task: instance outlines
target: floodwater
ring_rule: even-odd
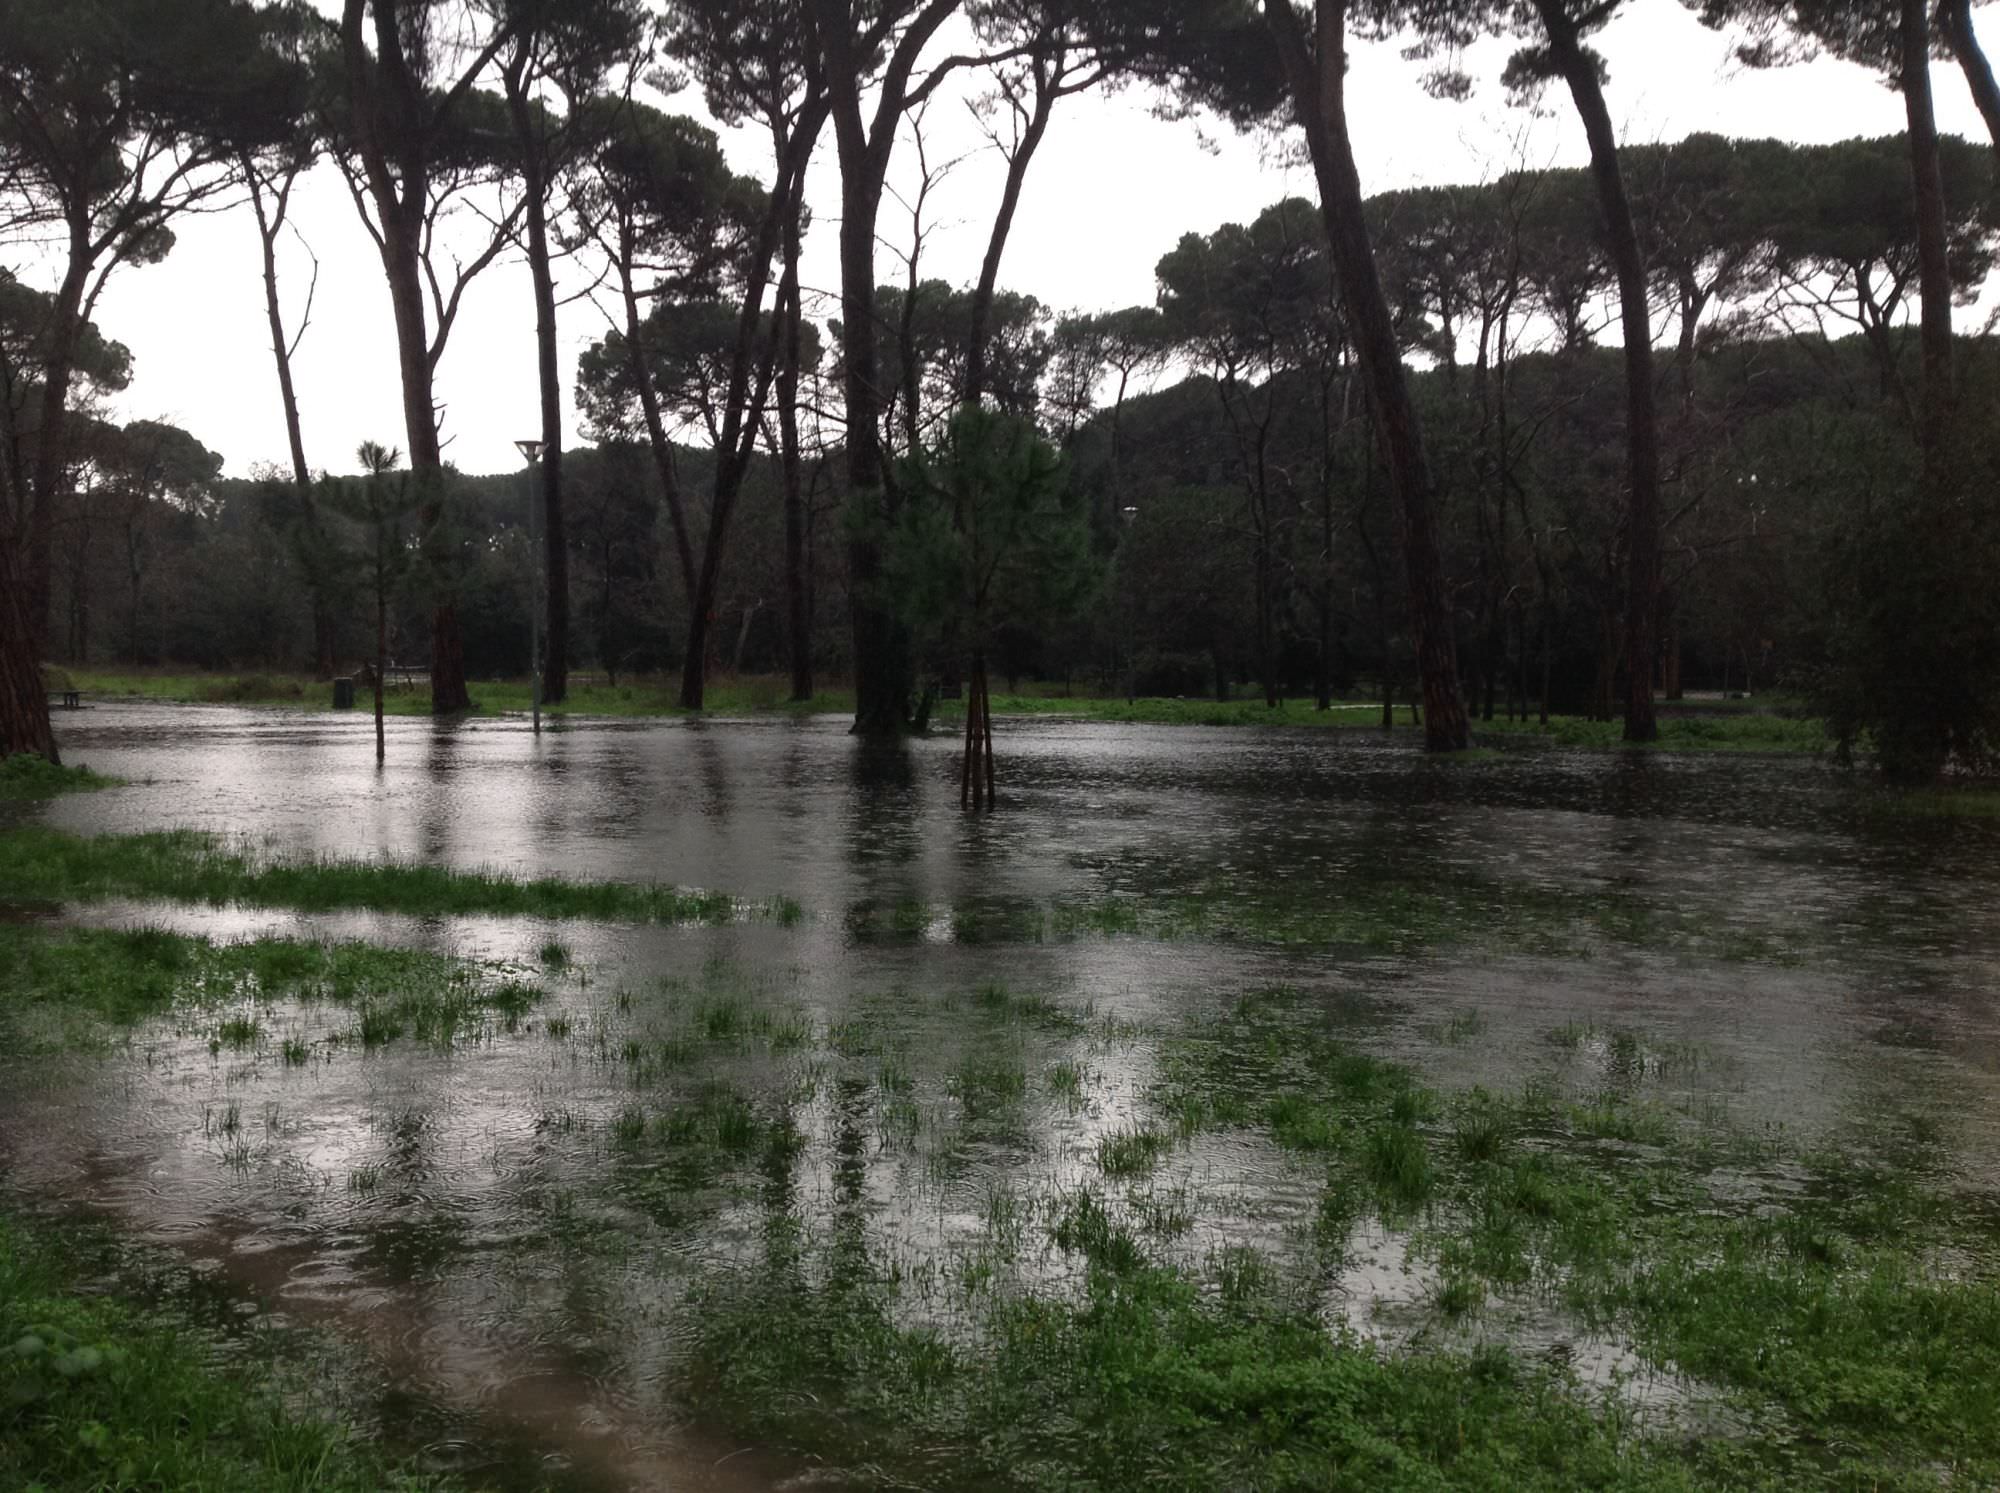
[[[1326,1013],[1359,1045],[1448,1088],[1546,1082],[1574,1095],[1634,1089],[1653,1102],[1859,1152],[1911,1120],[1935,1134],[1955,1189],[2000,1192],[2000,825],[1887,816],[1841,772],[1812,760],[1509,749],[1498,759],[1440,764],[1376,733],[1004,722],[999,813],[960,814],[953,740],[868,749],[832,721],[568,722],[535,738],[522,720],[390,721],[387,766],[377,770],[367,718],[133,704],[64,718],[64,755],[135,784],[23,812],[84,834],[197,826],[274,854],[387,855],[526,874],[671,883],[800,904],[799,922],[663,928],[125,903],[70,910],[77,921],[159,925],[214,935],[364,938],[516,965],[549,992],[528,1018],[429,1043],[354,1044],[351,1009],[293,1002],[258,1008],[255,1043],[216,1043],[217,1012],[153,1022],[113,1052],[0,1071],[0,1176],[23,1195],[91,1208],[212,1268],[278,1310],[332,1326],[441,1418],[440,1457],[479,1473],[474,1443],[506,1424],[582,1487],[737,1489],[832,1478],[717,1435],[688,1411],[683,1381],[705,1291],[755,1278],[774,1219],[812,1243],[860,1238],[869,1267],[914,1283],[899,1310],[952,1330],[954,1270],[993,1262],[996,1229],[1035,1228],[1097,1176],[1100,1143],[1146,1124],[1170,1038],[1278,986]],[[1181,1144],[1140,1185],[1111,1187],[1132,1217],[1185,1213],[1158,1247],[1191,1260],[1246,1246],[1283,1258],[1319,1183],[1267,1140],[1231,1134]],[[1392,1228],[1361,1222],[1327,1318],[1392,1344],[1428,1332],[1425,1282]],[[1645,1381],[1627,1352],[1525,1307],[1487,1323],[1669,1411],[1689,1396]],[[1058,1250],[1002,1250],[1010,1280],[1057,1291],[1073,1268]],[[697,1166],[654,1142],[691,1105],[719,1127]],[[1447,890],[1408,938],[1382,889]],[[1367,937],[1309,937],[1318,909],[1364,909]],[[1779,1169],[1742,1179],[1747,1193],[1782,1193],[1793,1181]],[[704,1021],[725,1038],[691,1057],[681,1037]],[[537,964],[549,939],[567,945],[567,969]]]

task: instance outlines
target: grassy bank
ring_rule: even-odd
[[[199,1490],[203,1493],[383,1493],[445,1492],[459,1485],[424,1471],[415,1458],[394,1456],[332,1415],[302,1411],[283,1392],[300,1388],[284,1364],[235,1340],[221,1353],[215,1340],[184,1315],[158,1302],[104,1291],[102,1281],[80,1279],[78,1261],[99,1253],[95,1231],[0,1210],[0,1486],[46,1493],[98,1493],[102,1490]]]
[[[332,711],[330,683],[310,676],[275,673],[238,674],[141,671],[71,671],[71,678],[86,697],[148,699],[174,703],[243,705]],[[706,689],[706,715],[852,713],[852,691],[825,691],[806,702],[790,702],[786,682],[773,676],[716,682]],[[692,714],[678,706],[678,680],[659,679],[616,685],[578,684],[561,704],[543,706],[551,716],[678,716]],[[527,713],[532,707],[532,684],[527,680],[471,681],[472,715]],[[426,716],[431,714],[429,684],[391,685],[384,694],[385,715]],[[372,712],[372,693],[359,687],[354,715]]]
[[[481,914],[635,922],[725,924],[742,918],[797,922],[801,910],[786,898],[741,903],[726,893],[658,885],[519,878],[403,861],[337,858],[259,859],[210,834],[184,830],[86,838],[38,826],[24,826],[0,833],[0,902],[37,903],[154,897],[219,905],[231,903],[303,910],[365,909],[420,916]]]
[[[1068,718],[1118,724],[1380,729],[1380,701],[1350,698],[1322,712],[1310,700],[1288,699],[1273,709],[1259,699],[1141,698],[1027,692],[994,695],[993,710],[999,716]],[[331,710],[330,685],[304,676],[269,674],[241,675],[87,671],[74,673],[76,684],[91,696],[145,698],[183,703],[231,704]],[[1766,713],[1745,705],[1661,717],[1659,739],[1650,750],[1685,751],[1814,752],[1824,749],[1824,731],[1817,721]],[[759,676],[710,684],[704,714],[717,716],[851,714],[852,690],[822,691],[807,702],[790,702],[783,679]],[[669,717],[690,715],[677,705],[678,682],[665,680],[613,685],[577,685],[563,704],[544,708],[550,716]],[[1622,723],[1556,716],[1546,728],[1529,721],[1474,721],[1474,738],[1535,738],[1558,745],[1602,749],[1622,748]],[[526,713],[531,707],[531,688],[526,681],[473,682],[473,714]],[[430,714],[428,686],[394,687],[385,695],[385,710],[400,717]],[[962,701],[938,703],[936,721],[947,726],[963,722]],[[1397,732],[1414,730],[1408,709],[1397,710]],[[364,690],[356,711],[365,714],[370,703]]]
[[[94,772],[85,765],[59,766],[36,754],[20,753],[0,759],[0,801],[41,800],[73,793],[94,791],[123,785],[122,779]]]

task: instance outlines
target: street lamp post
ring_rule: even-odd
[[[526,461],[527,495],[527,522],[530,552],[531,588],[530,604],[533,731],[539,736],[542,692],[541,631],[543,557],[539,554],[538,533],[538,507],[536,501],[535,465],[543,445],[539,439],[522,439],[514,442]]]

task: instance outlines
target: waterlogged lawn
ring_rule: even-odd
[[[570,1352],[651,1414],[719,1428],[815,1465],[828,1486],[964,1488],[1978,1488],[2000,1480],[2000,1265],[1993,1212],[1954,1195],[1935,1132],[1884,1113],[1876,1160],[1840,1155],[1695,1093],[1705,1051],[1575,1022],[1545,1033],[1546,1074],[1508,1091],[1438,1087],[1361,1049],[1317,1000],[1282,986],[1246,994],[1209,1019],[1129,1019],[1067,994],[1007,988],[889,988],[829,1004],[805,972],[754,974],[718,958],[687,974],[629,982],[579,967],[554,943],[526,971],[348,946],[12,927],[0,941],[9,1030],[76,1044],[141,1031],[168,1094],[220,1052],[245,1113],[309,1112],[330,1085],[395,1108],[367,1125],[388,1142],[367,1163],[323,1180],[282,1120],[214,1154],[236,1208],[331,1210],[422,1258],[418,1279],[480,1279],[494,1321]],[[453,1074],[471,1040],[523,1123],[422,1104],[424,1062]],[[431,1158],[456,1144],[468,1156],[462,1196]],[[166,1129],[224,1127],[194,1095]],[[1478,1017],[1442,1021],[1440,1044],[1479,1042]],[[402,1012],[371,1044],[364,1012]],[[367,1075],[393,1058],[398,1080],[382,1088]]]
[[[1232,877],[1050,901],[987,896],[947,905],[915,900],[856,903],[841,912],[843,928],[856,941],[906,941],[946,934],[959,943],[1037,942],[1125,936],[1164,940],[1204,940],[1379,953],[1413,953],[1468,944],[1542,955],[1577,956],[1602,946],[1644,948],[1710,958],[1796,963],[1814,943],[1804,928],[1746,925],[1733,909],[1667,908],[1629,891],[1596,883],[1575,888],[1495,881],[1468,873],[1411,882],[1383,873],[1247,890]],[[317,910],[366,908],[429,917],[472,914],[588,919],[622,923],[798,925],[818,912],[782,896],[750,902],[724,892],[642,884],[522,878],[391,860],[265,858],[203,832],[181,830],[88,837],[36,826],[0,831],[0,901],[53,904],[122,897]]]
[[[281,1027],[272,1014],[280,1004],[314,1007],[326,1002],[351,1014],[351,1024],[324,1037],[324,1045],[373,1049],[406,1035],[442,1048],[518,1022],[543,999],[539,971],[352,942],[324,943],[277,939],[219,943],[154,929],[49,929],[15,923],[0,926],[0,1058],[102,1047],[147,1020],[166,1019],[207,1040],[212,1051],[275,1052],[288,1067],[306,1064],[314,1050]]]
[[[182,830],[87,838],[35,825],[0,832],[0,902],[92,901],[112,897],[156,897],[179,901],[321,910],[365,908],[423,916],[486,914],[640,922],[719,924],[749,918],[789,923],[801,916],[797,905],[784,898],[744,904],[723,892],[645,884],[529,879],[388,859],[262,859],[205,832]]]
[[[107,1293],[101,1280],[84,1278],[78,1260],[101,1252],[100,1231],[0,1211],[0,1486],[44,1493],[98,1493],[102,1490],[168,1489],[223,1493],[448,1493],[461,1485],[384,1450],[335,1413],[302,1409],[300,1372],[240,1334],[223,1343],[183,1312],[140,1295]]]

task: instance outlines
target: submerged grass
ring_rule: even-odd
[[[156,929],[108,930],[0,924],[0,1057],[90,1048],[139,1022],[178,1011],[231,1010],[211,1031],[215,1047],[251,1048],[263,1032],[254,1010],[278,999],[328,1000],[351,1007],[359,1018],[352,1037],[370,1049],[408,1034],[439,1047],[483,1029],[490,1019],[511,1024],[542,993],[507,977],[502,968],[420,951],[388,949],[355,942],[323,943],[270,938],[223,944]],[[303,1039],[288,1037],[279,1050],[286,1066],[303,1066],[311,1057]]]
[[[481,914],[642,922],[726,924],[744,916],[791,924],[803,916],[797,904],[782,898],[742,906],[726,893],[664,886],[541,878],[530,879],[409,862],[334,858],[262,860],[212,835],[187,829],[89,838],[31,824],[0,832],[0,902],[88,901],[120,896],[317,910],[363,908],[422,916]]]
[[[899,988],[808,1019],[793,988],[717,963],[578,1020],[559,1063],[602,1063],[615,1082],[538,1096],[537,1142],[593,1164],[537,1191],[534,1261],[588,1274],[589,1254],[676,1262],[673,1410],[841,1468],[866,1485],[971,1488],[1975,1488],[2000,1483],[2000,1259],[1990,1222],[1917,1172],[1788,1158],[1804,1188],[1745,1192],[1775,1142],[1657,1102],[1689,1060],[1634,1033],[1567,1027],[1548,1059],[1567,1070],[1601,1045],[1614,1089],[1442,1092],[1346,1041],[1321,1004],[1285,989],[1252,991],[1224,1014],[1162,1034],[997,984],[934,997]],[[107,1021],[199,1006],[193,1039],[235,1030],[275,1066],[281,1031],[256,998],[272,990],[354,1003],[366,1042],[530,1009],[536,987],[435,956],[271,940],[227,947],[155,932],[111,934],[18,927],[0,934],[0,1033],[24,1010],[69,1005]],[[1649,1417],[1557,1355],[1508,1346],[1507,1321],[1524,1306],[1572,1334],[1612,1339],[1724,1412],[1714,1432]],[[1338,1304],[1363,1230],[1393,1235],[1412,1279],[1393,1341],[1364,1339]],[[1215,1157],[1287,1172],[1295,1185],[1284,1223],[1232,1210]],[[928,1254],[883,1197],[926,1189],[973,1226]],[[235,1148],[256,1114],[230,1101],[205,1118],[217,1146]],[[392,1195],[396,1176],[366,1164],[345,1176],[354,1198]],[[1116,1110],[1064,1154],[1083,1094]],[[1145,1076],[1119,1093],[1091,1065]]]
[[[231,1348],[228,1368],[188,1322],[159,1307],[80,1280],[69,1230],[0,1213],[0,1486],[52,1493],[91,1493],[111,1489],[199,1489],[206,1493],[364,1493],[444,1490],[458,1485],[423,1469],[415,1458],[399,1459],[335,1419],[299,1413],[272,1385],[271,1365]]]

